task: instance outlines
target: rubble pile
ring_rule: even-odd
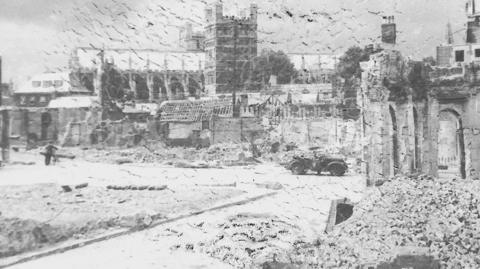
[[[166,147],[159,143],[154,143],[140,147],[121,149],[111,149],[107,150],[99,149],[87,149],[77,153],[87,161],[122,164],[131,163],[165,163],[171,165],[176,165],[197,168],[215,167],[225,165],[234,165],[239,163],[244,164],[251,164],[256,163],[251,159],[252,155],[249,144],[235,144],[233,143],[212,145],[208,148],[194,149],[196,148]]]
[[[195,248],[238,268],[261,268],[266,263],[274,261],[289,264],[297,268],[355,268],[360,265],[390,263],[405,249],[419,249],[426,250],[426,255],[440,262],[444,268],[480,268],[480,184],[474,181],[458,180],[440,180],[425,176],[396,178],[366,192],[363,200],[355,205],[353,216],[337,226],[330,232],[313,241],[306,239],[299,228],[286,222],[280,221],[276,217],[260,215],[237,215],[218,225],[212,240],[199,242]]]
[[[0,258],[4,258],[10,256],[26,251],[38,248],[44,245],[57,243],[63,241],[65,238],[73,237],[73,232],[68,230],[31,220],[24,220],[16,218],[6,218],[0,217]]]
[[[370,262],[385,262],[393,259],[400,247],[419,247],[428,249],[430,255],[439,260],[445,268],[480,268],[480,184],[474,181],[458,180],[443,181],[426,176],[396,178],[378,188],[372,189],[366,195],[364,200],[355,206],[355,213],[350,219],[334,228],[331,233],[319,239],[315,246],[311,244],[304,244],[297,247],[290,259],[297,264],[302,264],[314,268],[350,268]]]
[[[208,242],[204,242],[198,243],[200,251],[219,259],[237,268],[256,268],[265,263],[273,260],[273,254],[275,254],[275,259],[282,261],[287,261],[288,254],[293,248],[295,243],[298,238],[299,228],[271,216],[248,214],[239,214],[229,218],[226,222],[220,224],[216,227],[217,233],[214,239]]]
[[[14,218],[6,218],[0,217],[0,258],[4,258],[25,252],[51,246],[70,239],[77,239],[97,236],[110,229],[120,228],[119,227],[132,229],[133,228],[143,228],[145,225],[145,217],[141,214],[137,214],[133,216],[117,217],[106,220],[89,221],[85,223],[75,224],[53,224],[26,219]]]

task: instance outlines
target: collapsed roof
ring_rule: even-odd
[[[196,122],[210,120],[212,116],[225,117],[231,117],[233,114],[232,101],[228,99],[211,99],[207,100],[196,100],[192,101],[188,100],[172,101],[167,101],[162,103],[159,110],[160,121],[167,122]]]

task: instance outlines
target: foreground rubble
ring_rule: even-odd
[[[241,214],[231,217],[218,225],[214,236],[195,245],[195,249],[221,260],[237,268],[272,268],[276,264],[284,264],[285,268],[355,268],[360,265],[373,264],[388,264],[406,250],[421,250],[428,260],[430,256],[445,268],[480,268],[479,252],[480,248],[480,184],[474,181],[456,180],[440,180],[425,176],[395,178],[381,186],[367,190],[362,201],[356,204],[353,216],[343,223],[336,225],[332,231],[321,236],[316,240],[308,240],[302,228],[273,216]]]
[[[281,220],[273,216],[266,215],[244,214],[239,214],[229,218],[225,223],[220,224],[217,228],[219,232],[213,240],[199,244],[201,251],[211,256],[219,259],[238,268],[254,268],[261,264],[271,260],[271,254],[274,253],[279,256],[286,257],[293,248],[292,241],[295,244],[303,242],[298,238],[302,230],[298,227]]]
[[[355,206],[355,212],[351,219],[339,225],[329,234],[319,239],[315,245],[305,244],[297,246],[295,252],[289,257],[295,264],[303,264],[311,268],[351,268],[358,265],[373,262],[385,262],[391,260],[401,247],[421,247],[427,249],[430,255],[438,259],[445,268],[480,268],[479,252],[480,248],[480,209],[479,205],[480,193],[480,182],[461,180],[451,180],[443,181],[426,176],[415,176],[408,178],[404,177],[395,179],[378,188],[370,189],[362,202]]]

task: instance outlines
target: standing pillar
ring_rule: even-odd
[[[185,69],[185,60],[186,59],[182,58],[182,74],[181,78],[182,80],[181,85],[182,83],[183,92],[179,92],[177,93],[178,97],[179,100],[186,99],[188,95],[188,91],[187,86],[188,82],[187,81],[187,75]]]
[[[185,75],[184,94],[185,98],[190,97],[189,86],[190,79],[190,75],[187,71]]]
[[[170,86],[169,79],[170,81],[170,77],[168,72],[167,70],[164,74],[164,85],[166,89],[167,94],[167,98],[168,100],[172,100],[174,99],[173,96]]]
[[[154,86],[153,79],[153,75],[150,71],[149,73],[148,71],[146,79],[147,83],[147,86],[149,94],[149,102],[154,102],[154,94],[153,90]]]
[[[106,86],[102,84],[102,78],[104,75],[104,70],[105,66],[104,59],[104,50],[101,50],[100,55],[99,53],[100,60],[96,68],[96,73],[94,76],[94,94],[99,97],[98,98],[99,103],[103,106],[104,100],[103,92],[103,88]]]
[[[434,97],[429,96],[427,100],[427,117],[425,129],[426,131],[424,135],[426,140],[424,152],[423,156],[425,156],[424,160],[424,164],[425,172],[430,175],[434,176],[438,176],[438,142],[439,120],[439,110],[440,106],[438,100]]]
[[[128,75],[129,77],[129,84],[130,88],[134,93],[134,97],[135,99],[139,99],[139,94],[138,94],[136,82],[134,78],[134,73],[133,75],[130,71]]]
[[[161,102],[167,99],[166,93],[163,92],[163,87],[166,87],[165,82],[165,77],[164,75],[162,81],[163,85],[159,85],[159,98],[160,102]]]
[[[164,60],[164,82],[167,93],[167,96],[168,100],[174,100],[174,97],[171,90],[170,83],[170,75],[168,69],[168,62],[166,57]]]
[[[10,136],[10,123],[8,110],[5,110],[1,111],[2,120],[1,129],[1,153],[2,161],[7,164],[10,160],[10,140],[9,142]]]

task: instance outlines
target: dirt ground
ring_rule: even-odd
[[[165,170],[157,170],[153,167],[148,171],[149,176],[138,175],[136,172],[118,165],[95,164],[76,160],[63,160],[55,166],[46,167],[41,164],[41,157],[35,153],[23,153],[11,156],[17,164],[0,168],[0,258],[46,247],[68,240],[75,239],[90,238],[115,229],[134,228],[147,225],[153,221],[210,207],[222,201],[228,200],[246,193],[245,191],[229,186],[215,186],[178,183],[176,179],[189,180],[194,176],[183,173],[169,176]]]
[[[88,221],[89,216],[115,217],[119,215],[128,216],[144,211],[134,222],[156,212],[170,216],[185,207],[196,208],[205,207],[211,204],[221,204],[237,198],[275,192],[275,195],[257,201],[196,216],[183,220],[60,254],[16,266],[16,268],[136,268],[141,265],[145,268],[256,268],[266,261],[271,261],[276,253],[280,258],[294,249],[296,244],[313,241],[324,232],[329,213],[331,201],[335,199],[347,198],[353,201],[359,201],[364,191],[364,181],[361,177],[351,174],[344,177],[319,176],[315,175],[295,176],[278,164],[268,163],[246,166],[227,166],[220,168],[198,169],[187,169],[152,163],[131,163],[121,165],[97,162],[93,163],[81,159],[65,160],[52,167],[43,166],[38,164],[32,166],[16,165],[4,168],[0,173],[5,180],[0,180],[0,187],[18,202],[25,199],[41,185],[44,191],[35,192],[31,201],[41,201],[38,205],[31,203],[19,203],[22,208],[13,210],[9,217],[14,217],[14,210],[24,217],[38,210],[45,211],[49,214],[37,214],[37,222],[49,221],[62,225],[62,213],[56,216],[49,206],[60,210],[64,204],[69,210],[77,211],[75,217],[64,215],[64,220],[74,219]],[[169,186],[164,190],[159,191],[137,190],[111,190],[106,187],[118,186]],[[76,190],[74,186],[88,182],[88,187]],[[63,192],[62,185],[72,186],[72,192]],[[22,156],[24,160],[35,157]],[[121,219],[114,224],[119,225]]]
[[[217,188],[213,190],[207,188],[197,187],[177,189],[149,190],[115,190],[94,186],[65,192],[58,184],[39,184],[24,186],[0,186],[0,206],[2,229],[0,229],[0,257],[10,256],[26,251],[32,250],[73,238],[88,238],[112,229],[125,228],[133,228],[140,225],[147,225],[152,221],[165,218],[170,214],[195,211],[212,206],[216,202],[234,197],[244,192],[230,188]]]

